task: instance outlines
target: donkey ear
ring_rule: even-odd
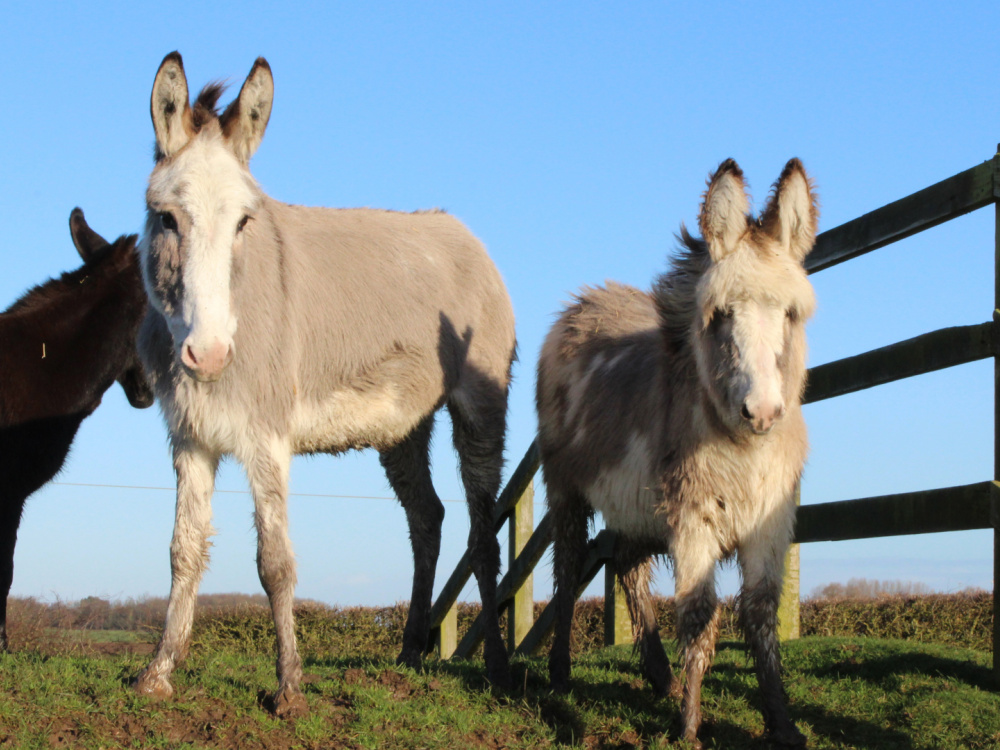
[[[171,156],[187,144],[193,133],[187,81],[180,54],[175,51],[167,55],[162,62],[154,80],[150,105],[157,146],[156,160]]]
[[[761,224],[766,233],[781,245],[785,251],[801,263],[814,245],[818,223],[818,211],[817,198],[812,184],[801,163],[797,158],[793,158],[786,165],[774,185],[767,205],[761,218]]]
[[[77,207],[70,213],[69,224],[71,236],[75,247],[83,260],[87,262],[99,251],[106,247],[110,244],[100,235],[90,228],[81,209]]]
[[[707,189],[704,195],[698,219],[700,230],[709,248],[710,255],[714,261],[718,261],[733,251],[748,225],[747,215],[749,210],[749,203],[742,171],[733,159],[726,159],[718,168],[709,181]]]
[[[258,57],[240,90],[239,96],[227,107],[220,120],[223,132],[234,153],[243,163],[247,164],[262,140],[270,115],[273,99],[273,79],[269,63],[262,57]]]

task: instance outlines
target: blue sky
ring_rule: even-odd
[[[526,3],[316,3],[281,7],[256,2],[155,5],[97,2],[70,6],[46,2],[7,4],[0,32],[0,75],[5,91],[0,139],[0,301],[5,307],[27,288],[78,263],[66,229],[70,209],[79,204],[94,228],[109,237],[141,229],[153,141],[148,101],[154,73],[166,52],[181,51],[192,90],[220,77],[238,88],[256,56],[265,55],[274,70],[276,95],[268,132],[250,167],[266,193],[292,203],[413,209],[439,206],[458,216],[483,240],[508,284],[517,318],[520,357],[511,398],[508,465],[511,470],[533,438],[533,363],[553,315],[576,287],[610,278],[644,287],[664,268],[681,221],[693,227],[706,175],[731,155],[745,168],[758,207],[787,158],[799,156],[818,185],[824,230],[993,157],[1000,135],[998,3]],[[12,594],[75,599],[92,594],[117,598],[168,593],[173,496],[169,490],[77,486],[83,484],[165,488],[174,484],[159,410],[133,411],[116,385],[81,430],[64,473],[29,501],[21,528]],[[992,366],[986,361],[806,407],[813,448],[804,483],[804,503],[984,481],[992,476]],[[812,365],[819,364],[945,326],[984,322],[992,313],[994,213],[992,207],[813,277],[820,307],[809,329]],[[291,497],[291,532],[299,562],[299,596],[345,605],[407,600],[412,568],[404,515],[393,499]],[[992,585],[992,534],[987,531],[805,546],[802,551],[802,591],[855,576],[922,581],[941,591]],[[202,591],[257,591],[251,504],[241,470],[230,462],[220,472],[215,503],[216,548]],[[390,497],[375,456],[371,453],[295,460],[293,493]],[[440,417],[433,457],[435,481],[442,499],[462,498],[445,416]],[[448,502],[438,586],[461,555],[469,526],[462,502]],[[550,595],[549,560],[536,578],[536,599]],[[729,570],[719,579],[722,593],[735,592],[736,576]],[[657,587],[673,591],[668,573]]]

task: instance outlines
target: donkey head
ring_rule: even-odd
[[[99,280],[103,288],[116,291],[114,301],[125,325],[131,325],[130,335],[125,342],[125,349],[114,362],[122,364],[116,380],[122,387],[131,406],[138,408],[146,408],[152,405],[154,398],[152,388],[147,379],[136,349],[135,341],[138,328],[146,309],[146,296],[142,288],[135,251],[135,235],[122,236],[112,244],[90,228],[81,209],[77,207],[71,212],[69,220],[70,233],[75,247],[86,265],[88,277]]]
[[[263,194],[248,170],[249,160],[261,142],[269,117],[273,98],[273,81],[267,61],[258,57],[237,97],[220,116],[214,107],[223,89],[216,83],[205,87],[191,107],[181,56],[175,51],[165,57],[155,77],[151,99],[151,113],[156,139],[155,165],[147,189],[147,220],[140,250],[144,279],[152,307],[163,316],[171,333],[179,362],[190,376],[204,382],[216,381],[232,358],[237,321],[231,305],[230,281],[234,260],[245,243],[245,229],[260,206]]]
[[[717,415],[731,431],[750,430],[756,434],[766,433],[779,421],[793,401],[799,401],[804,384],[805,362],[804,323],[814,310],[815,298],[802,263],[815,242],[818,213],[815,194],[805,170],[796,158],[786,164],[759,219],[749,216],[749,201],[742,172],[733,160],[724,161],[709,181],[698,219],[710,262],[697,287],[698,318],[693,326],[694,348],[700,379],[707,389]]]

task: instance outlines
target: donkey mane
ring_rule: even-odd
[[[192,109],[192,125],[196,133],[209,122],[215,120],[221,120],[217,108],[218,101],[227,88],[226,84],[221,81],[214,81],[205,85],[199,93]],[[225,118],[234,105],[230,103],[222,117]]]
[[[664,336],[664,343],[669,353],[676,356],[690,350],[688,331],[697,314],[697,286],[711,263],[706,242],[702,239],[693,237],[682,222],[677,239],[680,245],[676,254],[670,258],[670,268],[655,280],[652,293]]]
[[[134,246],[138,238],[134,234],[121,236],[111,244],[99,250],[79,268],[63,273],[57,278],[53,278],[30,289],[6,310],[4,314],[29,313],[53,303],[65,299],[67,291],[79,288],[96,271],[103,276],[113,276],[120,272],[128,262],[128,255],[116,256],[117,249],[129,244]],[[105,265],[105,259],[109,254],[113,257]]]

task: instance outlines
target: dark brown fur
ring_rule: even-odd
[[[88,227],[80,210],[75,208],[70,220],[74,241],[85,262],[82,267],[30,290],[0,316],[0,348],[5,358],[0,372],[0,650],[7,650],[6,603],[12,581],[16,536],[26,499],[60,471],[81,422],[97,408],[105,391],[118,379],[132,405],[142,409],[152,404],[153,396],[136,354],[135,337],[147,305],[135,254],[136,236],[122,236],[111,245]]]

